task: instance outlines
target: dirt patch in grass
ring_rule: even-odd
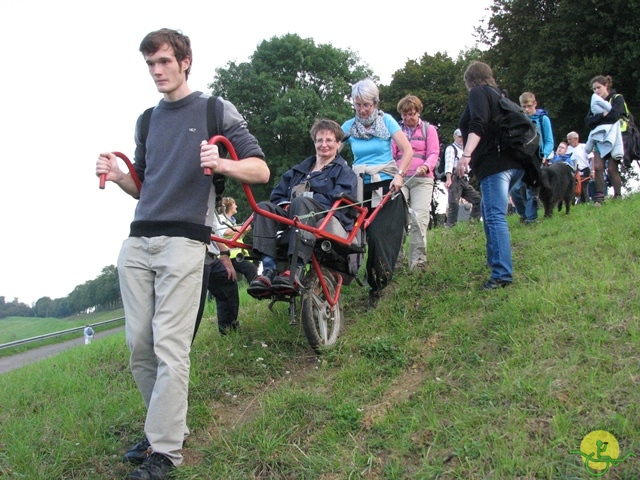
[[[269,393],[290,383],[294,383],[300,387],[314,383],[305,379],[317,376],[320,358],[314,353],[291,360],[285,366],[287,375],[277,379],[271,379],[254,390],[253,394],[241,397],[228,396],[221,399],[212,400],[207,409],[212,413],[211,420],[206,428],[193,432],[182,452],[185,458],[185,465],[196,466],[203,461],[203,451],[198,448],[189,448],[189,445],[208,445],[212,438],[223,437],[240,426],[261,416],[261,399]],[[440,344],[441,338],[440,334],[434,334],[424,342],[413,363],[394,379],[382,395],[378,403],[364,406],[365,413],[361,422],[363,429],[367,430],[377,423],[382,421],[386,415],[399,405],[409,401],[418,390],[428,374],[423,359],[430,357]],[[323,374],[325,378],[332,375],[331,371],[324,370]]]
[[[192,433],[182,452],[186,464],[194,466],[202,462],[204,453],[198,448],[189,448],[189,445],[206,445],[210,443],[210,439],[226,435],[227,431],[232,431],[245,423],[253,420],[261,414],[260,407],[262,397],[268,393],[288,383],[295,383],[299,385],[306,385],[305,378],[311,375],[317,375],[317,370],[319,363],[319,358],[315,353],[294,359],[285,365],[285,370],[289,373],[279,379],[271,379],[255,390],[253,394],[241,397],[229,396],[219,400],[213,400],[207,408],[212,414],[211,421],[207,428]]]

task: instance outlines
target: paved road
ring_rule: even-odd
[[[6,357],[0,357],[0,374],[14,370],[26,365],[34,363],[37,361],[51,357],[71,347],[84,344],[84,336],[78,338],[55,344],[51,344]],[[99,341],[99,338],[120,332],[124,330],[123,326],[116,328],[99,332],[99,336],[93,341]]]

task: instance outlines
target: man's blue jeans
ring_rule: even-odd
[[[538,216],[538,200],[535,194],[521,179],[511,188],[510,192],[515,208],[521,219],[523,219],[527,222],[532,222],[536,220]]]
[[[513,282],[512,274],[513,270],[511,253],[510,234],[506,218],[510,189],[523,177],[524,169],[510,169],[484,178],[480,184],[482,197],[481,204],[483,223],[486,239],[487,263],[491,270],[491,279],[508,282]]]

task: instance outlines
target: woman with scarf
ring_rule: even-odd
[[[342,129],[348,135],[354,158],[353,170],[364,180],[363,200],[371,212],[377,205],[383,196],[390,190],[400,192],[406,172],[412,161],[414,152],[408,139],[395,119],[378,108],[379,100],[379,90],[371,79],[365,79],[355,84],[352,89],[352,100],[357,115],[343,124]],[[400,194],[385,204],[367,230],[367,238],[368,250],[366,266],[366,274],[369,287],[369,307],[375,307],[380,296],[380,292],[392,279],[394,267],[401,247],[407,216],[407,208],[404,196]],[[392,139],[402,152],[402,156],[396,165],[392,154]]]

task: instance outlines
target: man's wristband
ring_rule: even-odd
[[[229,258],[230,254],[230,250],[225,250],[227,251],[221,251],[219,255],[223,256],[221,255],[228,256]]]
[[[472,155],[467,155],[463,153],[461,156],[461,157],[465,157],[470,158],[471,156]]]

